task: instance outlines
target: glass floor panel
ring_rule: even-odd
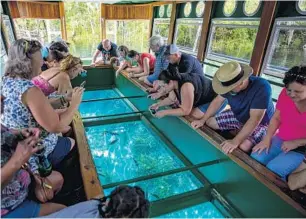
[[[134,186],[138,186],[142,188],[150,201],[154,201],[170,197],[171,196],[180,194],[194,190],[203,187],[199,180],[189,171],[184,171],[186,172],[182,172],[161,177],[147,180],[141,181],[134,183],[128,185]],[[105,189],[104,192],[105,195],[109,195],[114,188],[109,189]]]
[[[205,202],[205,203],[187,208],[185,209],[174,212],[164,215],[163,215],[158,218],[224,218],[224,217],[214,205],[210,202]]]
[[[102,90],[86,91],[84,92],[82,100],[91,100],[98,99],[109,98],[113,98],[120,97],[120,96],[116,90],[112,89],[104,89],[106,90]]]
[[[88,142],[100,182],[104,185],[134,178],[162,172],[182,167],[185,165],[168,149],[168,147],[153,130],[142,121],[138,120],[138,121],[127,122],[87,127],[85,129]]]

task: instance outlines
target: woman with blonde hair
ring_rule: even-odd
[[[53,67],[43,72],[37,76],[32,79],[33,84],[40,88],[45,95],[48,96],[56,91],[58,94],[65,94],[73,89],[70,80],[74,79],[77,75],[84,71],[82,66],[82,62],[80,58],[67,54],[63,59],[56,63],[55,63]]]

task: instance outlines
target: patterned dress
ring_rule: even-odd
[[[2,187],[1,194],[1,216],[6,214],[13,210],[21,204],[27,198],[28,194],[28,188],[31,181],[30,176],[28,172],[20,168],[13,176],[9,183],[4,187]],[[11,145],[15,136],[9,132],[3,127],[1,127],[1,168],[8,162],[11,157],[13,153]]]
[[[28,107],[23,104],[21,99],[23,94],[29,89],[35,86],[30,80],[19,78],[3,77],[1,89],[1,94],[5,97],[3,101],[3,113],[1,116],[1,124],[10,129],[36,128],[44,129],[37,123]],[[56,133],[50,133],[41,141],[45,147],[45,155],[48,156],[54,149],[57,143],[58,137]],[[38,164],[37,166],[38,159],[36,156],[32,156],[29,161],[30,166],[32,171],[36,173],[38,169]]]

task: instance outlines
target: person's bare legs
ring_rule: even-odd
[[[52,171],[51,175],[50,175],[47,177],[46,177],[50,182],[54,192],[54,194],[58,193],[61,189],[63,185],[64,181],[63,177],[62,176],[59,172],[55,171]]]
[[[251,150],[254,145],[253,144],[250,140],[247,139],[243,141],[239,146],[239,148],[243,151],[247,153],[251,152]]]
[[[213,117],[209,118],[206,122],[206,125],[211,128],[215,130],[219,130],[220,129],[216,120],[215,117]]]
[[[56,212],[66,207],[65,205],[54,203],[48,202],[50,203],[41,204],[40,207],[39,217],[45,216]]]
[[[200,119],[206,114],[203,112],[197,107],[198,108],[195,108],[191,111],[190,116],[194,118],[193,119],[199,120]]]
[[[291,190],[294,190],[299,189],[301,192],[306,193],[306,165],[303,161],[302,163],[293,173],[289,175],[288,180],[288,185]]]

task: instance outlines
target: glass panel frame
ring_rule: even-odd
[[[283,78],[284,72],[288,70],[289,70],[289,68],[273,65],[270,64],[277,45],[277,40],[278,42],[280,32],[285,30],[290,31],[300,30],[301,31],[306,31],[306,27],[295,25],[294,22],[302,22],[306,24],[306,17],[293,17],[289,18],[277,18],[274,23],[271,35],[265,56],[261,72],[261,75],[268,75],[273,76],[279,78]],[[303,48],[304,52],[305,55],[306,53],[306,43]],[[289,26],[288,24],[289,21]]]
[[[202,18],[190,19],[184,18],[180,18],[182,19],[177,19],[176,25],[175,29],[174,42],[182,51],[193,55],[197,55],[200,39],[201,32],[202,28],[202,23],[203,19]],[[180,45],[177,43],[179,31],[179,27],[180,25],[195,26],[197,27],[197,31],[196,33],[194,42],[192,42],[192,48],[190,47]]]
[[[236,61],[241,62],[247,64],[249,64],[250,60],[248,60],[241,58],[236,57],[222,54],[218,53],[212,51],[213,41],[214,36],[215,32],[215,29],[219,27],[236,28],[245,28],[258,29],[260,20],[256,18],[235,19],[229,18],[214,18],[216,19],[212,19],[211,24],[208,41],[208,45],[206,51],[206,57],[204,58],[222,63],[224,63],[228,61]],[[254,40],[254,45],[255,43],[256,37]],[[234,23],[237,22],[237,24]]]

